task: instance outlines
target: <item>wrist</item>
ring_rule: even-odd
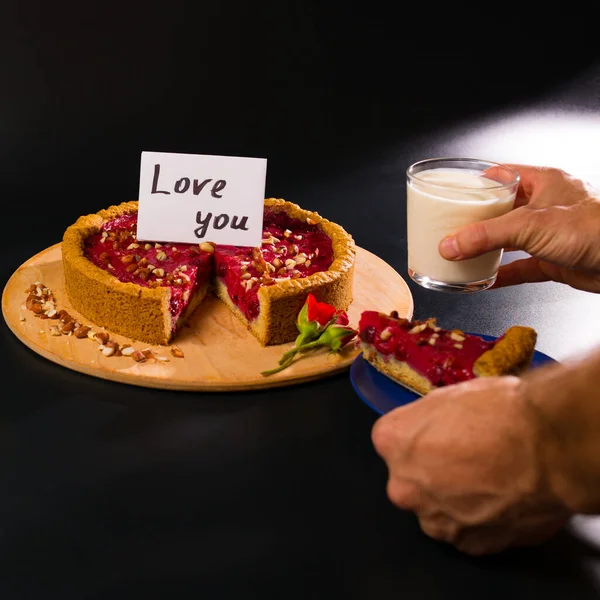
[[[599,367],[590,365],[589,360],[579,364],[562,364],[543,367],[532,372],[523,379],[525,400],[536,416],[539,439],[539,451],[541,467],[552,494],[572,513],[594,513],[600,511],[600,437],[598,433],[600,426],[600,398],[590,377]]]

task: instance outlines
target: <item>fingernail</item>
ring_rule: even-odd
[[[457,240],[455,236],[447,236],[440,241],[439,247],[439,251],[443,258],[450,260],[460,258],[460,251],[458,245]]]

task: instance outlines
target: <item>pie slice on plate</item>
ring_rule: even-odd
[[[210,291],[214,290],[217,295],[265,346],[293,341],[297,334],[295,320],[309,292],[340,310],[346,310],[352,300],[355,248],[353,239],[342,227],[282,199],[267,199],[265,205],[262,248],[219,246],[206,242],[195,245],[137,240],[137,201],[127,202],[80,218],[64,232],[62,248],[66,293],[74,308],[97,325],[133,339],[156,344],[168,344]]]
[[[358,324],[362,356],[380,372],[402,385],[422,395],[426,394],[435,388],[450,385],[478,377],[505,375],[519,375],[529,367],[533,356],[537,335],[532,328],[521,326],[512,326],[500,337],[493,341],[486,341],[480,337],[457,330],[448,330],[438,327],[434,318],[423,321],[412,321],[398,317],[397,313],[387,314],[375,311],[364,311]]]

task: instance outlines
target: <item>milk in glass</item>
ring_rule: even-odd
[[[516,186],[507,187],[482,175],[481,171],[455,168],[436,168],[418,172],[407,184],[408,269],[436,281],[454,284],[478,282],[495,276],[500,265],[502,250],[493,251],[476,258],[459,261],[449,261],[442,258],[438,251],[438,244],[442,238],[467,224],[503,215],[513,208],[516,192]]]

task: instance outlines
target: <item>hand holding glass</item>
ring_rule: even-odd
[[[439,242],[445,237],[465,225],[503,215],[513,208],[519,181],[519,174],[511,168],[493,162],[467,158],[441,158],[424,160],[411,165],[407,171],[408,274],[420,286],[439,291],[456,292],[468,292],[484,290],[492,286],[496,279],[502,256],[502,250],[493,251],[478,257],[461,261],[449,261],[441,257],[438,251]]]

